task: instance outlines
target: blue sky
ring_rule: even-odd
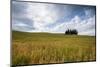
[[[87,6],[83,5],[85,6],[78,5],[56,4],[41,3],[27,2],[19,2],[13,1],[12,4],[12,30],[28,32],[41,32],[58,33],[63,33],[68,29],[76,29],[78,30],[78,34],[81,35],[95,35],[95,24],[96,24],[95,20],[96,12],[95,14],[96,7],[94,6]]]

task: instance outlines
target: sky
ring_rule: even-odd
[[[48,3],[44,3],[28,2],[24,2],[12,1],[12,30],[18,31],[29,32],[41,32],[58,33],[66,33],[64,32],[68,29],[76,29],[78,31],[78,35],[90,35],[95,36],[95,24],[96,24],[95,20],[96,12],[96,8],[95,6],[83,5],[79,5],[63,4],[58,4]]]

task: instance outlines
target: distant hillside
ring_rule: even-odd
[[[14,40],[18,39],[21,40],[26,39],[30,40],[31,39],[36,39],[34,38],[38,39],[36,38],[42,38],[46,37],[47,38],[52,38],[50,39],[55,38],[59,38],[57,39],[66,38],[95,38],[95,36],[91,36],[81,35],[72,35],[58,34],[49,33],[39,32],[41,33],[37,32],[39,33],[36,32],[32,33],[26,32],[12,31],[12,39]]]

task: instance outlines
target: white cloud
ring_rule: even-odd
[[[68,29],[77,29],[78,30],[78,34],[81,35],[95,35],[95,16],[92,17],[88,19],[82,20],[81,21],[80,17],[76,16],[73,18],[72,19],[72,20],[68,22],[66,22],[62,24],[56,26],[52,31],[52,32],[56,32],[63,33]]]
[[[28,3],[28,7],[27,11],[28,13],[28,17],[32,19],[34,24],[33,23],[33,27],[34,27],[40,30],[44,29],[44,27],[47,27],[45,26],[53,23],[57,20],[59,16],[58,16],[53,4],[48,5],[50,4],[38,3]]]

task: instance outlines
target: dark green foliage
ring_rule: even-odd
[[[78,32],[76,29],[70,30],[72,29],[69,29],[65,31],[65,34],[71,34],[69,35],[76,34],[77,36]]]

